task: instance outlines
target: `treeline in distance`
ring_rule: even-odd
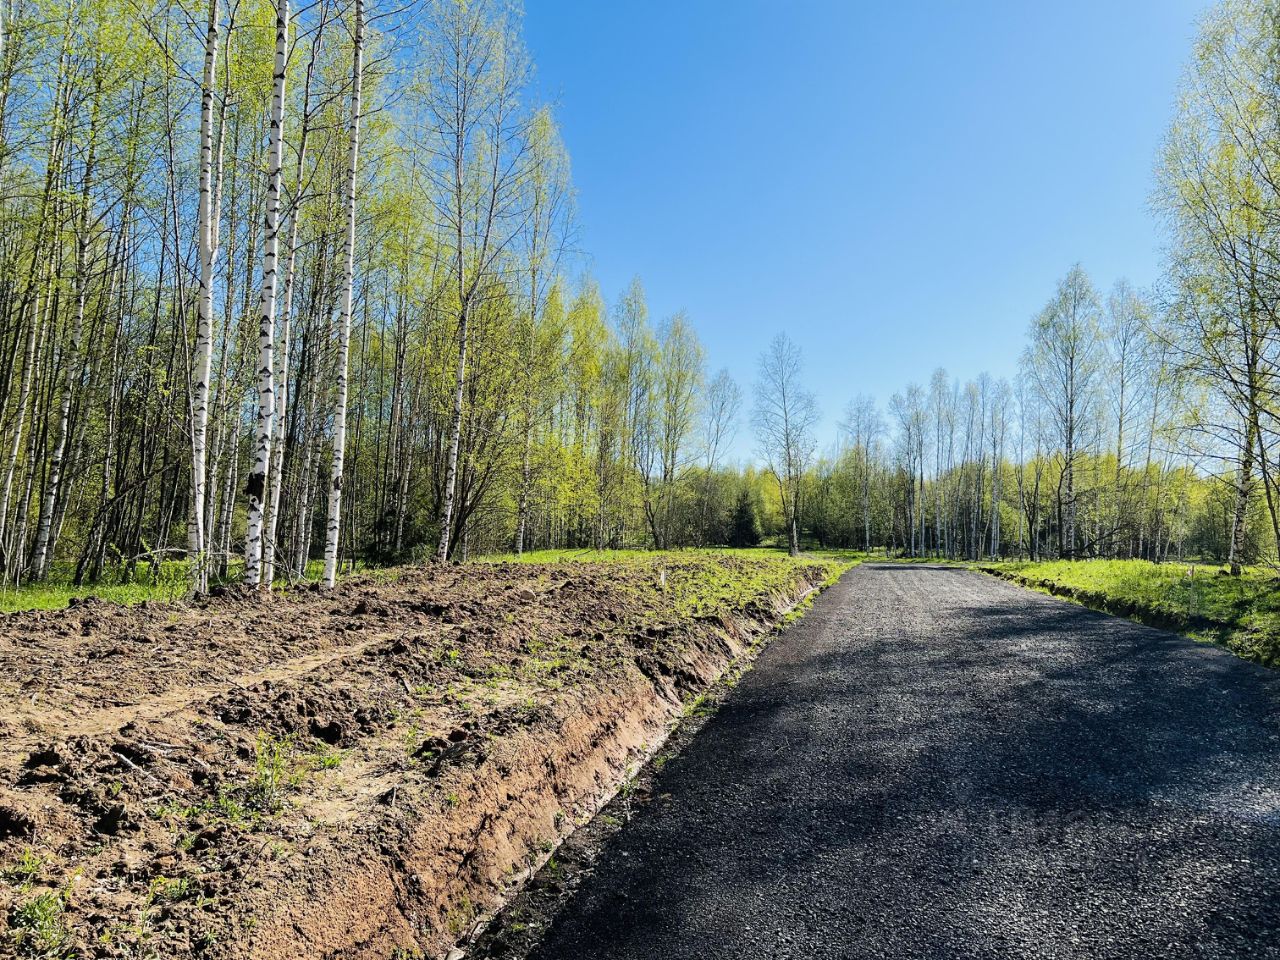
[[[605,295],[581,267],[570,166],[551,108],[539,102],[516,8],[500,0],[426,0],[406,6],[351,0],[202,0],[198,7],[98,0],[5,0],[0,19],[0,573],[7,582],[134,576],[135,566],[182,559],[194,589],[233,575],[255,586],[303,576],[314,562],[330,584],[343,562],[382,563],[544,547],[747,545],[765,540],[956,557],[1207,556],[1239,564],[1276,558],[1280,539],[1276,406],[1280,289],[1280,16],[1261,0],[1225,0],[1205,19],[1161,161],[1156,198],[1170,237],[1167,275],[1155,290],[1098,292],[1081,267],[1071,268],[1031,324],[1017,377],[956,382],[941,371],[894,396],[883,412],[865,397],[850,405],[833,448],[818,450],[819,415],[796,346],[783,336],[766,348],[749,398],[724,370],[713,374],[690,317],[651,318],[641,282]],[[736,462],[736,435],[751,429],[760,466]]]

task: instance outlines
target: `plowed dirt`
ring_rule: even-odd
[[[234,592],[185,604],[121,607],[88,600],[68,609],[0,617],[0,872],[0,955],[53,957],[378,958],[441,955],[502,903],[576,824],[589,817],[664,734],[687,701],[704,690],[795,604],[834,572],[829,564],[689,555],[613,564],[491,565],[402,570],[396,576],[348,580],[332,593],[303,592],[269,598]]]

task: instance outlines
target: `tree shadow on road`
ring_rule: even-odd
[[[665,769],[654,787],[659,800],[622,830],[539,957],[742,956],[1022,956],[1052,942],[1055,956],[1255,956],[1259,935],[1280,925],[1280,677],[1219,650],[1036,594],[972,589],[974,575],[950,569],[929,585],[959,594],[938,618],[913,620],[855,595],[844,600],[845,628],[828,613],[770,651],[684,754]]]

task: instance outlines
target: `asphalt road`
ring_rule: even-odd
[[[946,568],[864,565],[823,595],[804,619],[772,644],[708,726],[658,777],[655,797],[619,832],[533,954],[539,960],[675,960],[679,958],[1280,957],[1280,674],[1240,661],[1226,652],[1090,611],[979,574]]]

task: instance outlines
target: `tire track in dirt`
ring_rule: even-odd
[[[360,641],[325,652],[300,656],[259,670],[237,674],[203,684],[169,690],[133,703],[91,707],[86,711],[70,707],[41,708],[37,703],[19,701],[5,718],[16,726],[33,732],[5,738],[0,744],[0,768],[28,752],[36,741],[54,731],[65,738],[80,736],[100,736],[116,731],[131,723],[148,723],[175,719],[197,705],[233,690],[247,690],[262,684],[278,684],[324,668],[344,658],[358,655],[373,646],[396,636],[391,633],[381,633]]]

